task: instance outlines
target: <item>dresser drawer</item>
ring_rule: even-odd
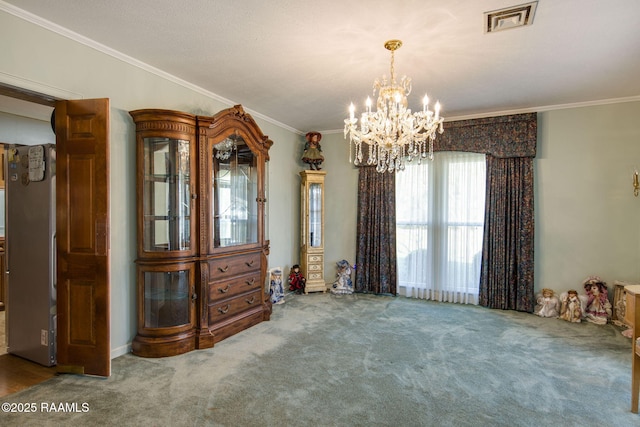
[[[262,289],[260,276],[260,272],[258,271],[251,274],[239,277],[229,278],[226,280],[213,282],[208,284],[208,293],[209,301],[213,302],[218,300],[230,298],[236,295],[253,290]]]
[[[254,253],[232,256],[211,259],[209,262],[210,270],[210,277],[212,281],[224,280],[224,278],[231,277],[257,271],[260,271],[261,252],[255,252]]]
[[[262,303],[262,289],[258,289],[250,293],[244,294],[237,297],[209,305],[208,312],[210,325],[224,320],[253,307],[260,306]]]
[[[323,262],[323,256],[321,255],[315,254],[311,254],[307,256],[307,261],[309,264],[314,263],[322,264]]]
[[[322,265],[318,264],[310,264],[307,266],[307,270],[308,270],[307,274],[311,274],[316,271],[321,271],[322,269]]]
[[[312,272],[307,275],[307,279],[308,281],[319,280],[323,279],[323,275],[322,272]]]

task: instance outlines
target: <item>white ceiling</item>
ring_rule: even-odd
[[[0,0],[0,7],[30,19],[32,14],[54,24],[44,23],[55,30],[57,26],[74,33],[144,63],[263,116],[301,132],[341,130],[351,101],[360,111],[376,77],[389,74],[390,53],[382,46],[387,39],[402,39],[403,47],[395,53],[396,74],[412,77],[413,91],[409,99],[413,109],[418,109],[425,92],[443,105],[442,114],[449,120],[624,100],[640,100],[640,0],[538,0],[533,25],[485,34],[483,13],[521,4],[527,0],[310,0],[106,0]]]

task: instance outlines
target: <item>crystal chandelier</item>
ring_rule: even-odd
[[[402,46],[401,40],[389,40],[383,45],[391,52],[390,83],[383,75],[382,80],[376,79],[373,85],[373,96],[378,92],[376,111],[371,110],[371,98],[367,98],[366,111],[361,114],[359,130],[357,126],[358,120],[355,116],[355,108],[352,102],[349,108],[350,117],[345,120],[344,137],[350,136],[350,162],[351,160],[351,144],[355,144],[355,155],[354,164],[359,165],[363,163],[363,142],[368,147],[366,165],[375,165],[378,172],[405,170],[405,162],[417,157],[420,163],[422,158],[433,159],[433,145],[437,132],[443,133],[443,119],[440,115],[440,103],[436,103],[432,112],[429,108],[429,100],[426,94],[423,100],[423,110],[413,113],[407,107],[407,97],[411,91],[411,79],[405,76],[397,84],[394,66],[394,52]]]

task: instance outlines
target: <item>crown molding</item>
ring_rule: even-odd
[[[0,11],[4,11],[19,18],[91,48],[95,50],[143,70],[177,84],[183,87],[208,97],[231,107],[238,104],[238,103],[211,92],[191,83],[111,48],[38,16],[0,0]],[[255,118],[258,118],[284,129],[297,134],[303,135],[303,132],[249,108],[243,105],[245,111]]]
[[[462,120],[477,119],[510,115],[530,113],[535,113],[558,110],[565,109],[587,107],[640,101],[640,95],[628,97],[605,99],[581,102],[532,107],[509,110],[503,110],[486,112],[475,114],[446,117],[445,122],[459,121]],[[321,131],[324,134],[328,134],[343,133],[344,129],[329,130]]]

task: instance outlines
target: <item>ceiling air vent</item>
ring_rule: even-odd
[[[485,33],[489,33],[514,28],[533,24],[533,19],[538,1],[534,1],[529,3],[484,13],[485,19]]]

